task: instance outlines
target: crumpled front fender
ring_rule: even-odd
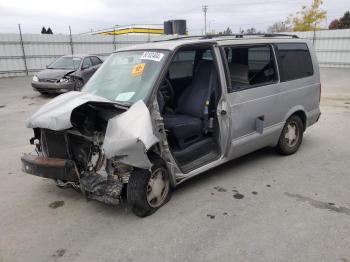
[[[114,157],[118,157],[120,162],[133,166],[146,169],[150,169],[151,165],[146,153],[149,148],[159,141],[153,132],[151,117],[148,109],[142,100],[140,100],[131,106],[129,110],[121,114],[114,117],[109,120],[104,140],[103,147],[105,154],[108,158]]]

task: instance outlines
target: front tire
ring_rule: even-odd
[[[77,91],[81,91],[81,90],[84,85],[84,84],[83,80],[79,79],[77,79],[75,83],[75,85],[74,90]]]
[[[304,126],[302,121],[299,116],[295,115],[292,115],[286,122],[279,139],[278,143],[277,148],[280,154],[285,155],[290,155],[295,153],[299,148],[302,142],[303,136]]]
[[[163,205],[170,200],[171,194],[171,190],[169,174],[162,160],[158,157],[152,160],[153,165],[151,171],[142,169],[135,168],[131,175],[130,175],[127,187],[127,203],[131,206],[133,213],[137,216],[141,217],[145,217],[152,214]]]

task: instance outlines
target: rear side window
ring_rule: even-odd
[[[98,57],[92,56],[94,57],[90,57],[92,61],[93,65],[97,65],[102,63],[102,62]]]
[[[309,50],[305,43],[282,43],[280,44],[276,44],[278,60],[280,75],[280,81],[282,82],[289,81],[306,77],[313,75],[313,67],[311,58]]]
[[[193,73],[193,69],[196,52],[193,50],[189,51],[181,51],[177,53],[169,69],[169,75],[170,79],[174,79],[192,77]]]
[[[258,45],[256,46],[237,46],[225,48],[225,52],[227,59],[231,83],[229,91],[237,91],[270,84],[277,80],[277,76],[275,68],[275,63],[272,48],[270,45]]]

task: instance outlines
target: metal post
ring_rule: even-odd
[[[206,16],[208,8],[208,5],[204,5],[202,6],[202,10],[204,13],[204,23],[205,21],[204,28],[204,33],[206,36],[207,32],[207,27]]]
[[[115,25],[113,28],[113,52],[116,51],[116,34]]]
[[[315,47],[316,35],[316,25],[317,25],[315,22],[313,33],[313,44]]]
[[[73,45],[72,35],[71,30],[71,26],[69,26],[70,39],[71,53],[73,57],[74,52]]]
[[[28,70],[26,58],[24,46],[22,34],[21,30],[21,26],[22,25],[18,24],[20,37],[20,41],[21,45],[23,58],[24,64],[26,75],[28,75]]]

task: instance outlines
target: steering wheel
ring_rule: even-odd
[[[166,78],[165,78],[161,84],[159,89],[163,97],[165,102],[169,102],[173,100],[174,96],[174,90],[172,85],[170,81]]]

